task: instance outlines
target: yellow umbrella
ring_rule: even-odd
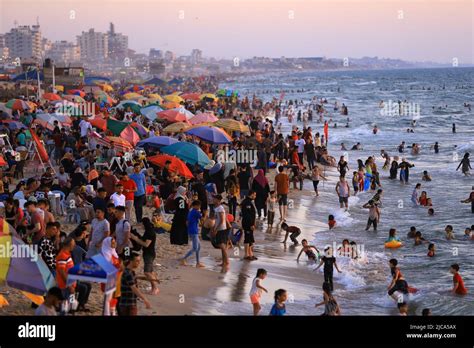
[[[123,95],[124,99],[130,100],[134,100],[139,99],[144,97],[140,94],[132,92],[133,93],[127,93]]]
[[[184,102],[184,99],[178,95],[170,94],[172,95],[168,95],[164,96],[164,100],[171,102],[179,103]]]
[[[112,86],[108,84],[102,83],[98,83],[97,85],[104,91],[108,93],[109,92],[110,92],[114,90]]]
[[[215,94],[209,93],[205,93],[207,94],[201,94],[200,98],[201,100],[205,98],[210,99],[217,100],[218,98]]]
[[[171,124],[166,127],[162,130],[165,133],[174,133],[181,132],[187,129],[188,129],[189,125],[188,123],[182,122],[178,122]]]
[[[249,132],[249,127],[245,125],[241,122],[236,120],[230,119],[220,119],[213,124],[218,127],[223,128],[227,131],[233,132],[231,131],[245,132],[243,133]]]
[[[57,91],[64,92],[64,86],[60,85],[55,85],[54,87]]]
[[[159,101],[161,103],[163,102],[163,98],[158,94],[154,93],[152,93],[148,95],[148,98],[155,101]]]

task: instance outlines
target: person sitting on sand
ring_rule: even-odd
[[[306,239],[303,239],[302,242],[302,248],[297,258],[297,262],[299,262],[300,256],[301,256],[303,252],[307,255],[309,261],[311,261],[315,262],[319,256],[320,254],[319,250],[313,245],[309,245]],[[313,252],[313,250],[316,251],[317,255]]]

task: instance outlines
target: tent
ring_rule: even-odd
[[[30,80],[37,80],[38,78],[38,74],[37,70],[32,70],[34,71],[31,71],[17,75],[11,80],[14,82]],[[44,77],[42,73],[39,74],[40,81],[44,81]]]

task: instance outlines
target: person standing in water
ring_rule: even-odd
[[[398,266],[398,261],[395,259],[391,259],[389,262],[390,269],[392,277],[392,281],[388,287],[388,295],[392,297],[395,300],[399,302],[404,302],[404,295],[408,295],[409,291],[408,290],[408,285],[401,272]]]
[[[474,215],[474,186],[472,186],[472,192],[470,194],[469,198],[466,199],[461,201],[461,203],[471,203],[471,211]]]
[[[335,189],[337,193],[339,198],[340,208],[345,208],[346,212],[348,209],[348,201],[350,194],[350,187],[346,180],[345,180],[344,176],[341,175],[339,180],[336,185]]]
[[[413,190],[411,198],[412,202],[417,205],[420,205],[420,199],[419,201],[420,196],[421,184],[419,183],[417,183],[414,190]]]
[[[459,164],[456,170],[457,172],[462,165],[462,172],[465,176],[469,176],[470,175],[469,170],[472,169],[471,164],[470,166],[470,161],[469,157],[470,155],[469,153],[465,153],[463,158]]]
[[[401,163],[399,164],[398,168],[400,168],[400,181],[403,183],[407,184],[409,180],[409,168],[415,167],[414,166],[414,164],[409,164],[411,163],[407,162],[405,158],[403,158]]]
[[[321,171],[318,166],[319,165],[315,165],[311,173],[311,179],[313,183],[313,186],[315,193],[316,196],[319,196],[318,188],[318,184],[319,184],[321,177],[323,180],[327,180],[321,173]]]
[[[321,259],[320,263],[315,270],[316,272],[324,263],[324,281],[329,283],[329,287],[332,292],[333,290],[333,278],[334,266],[338,272],[341,273],[343,272],[338,268],[336,261],[336,259],[333,255],[333,251],[332,247],[328,247],[323,251],[325,251],[325,255],[321,257]]]
[[[263,291],[267,293],[268,293],[268,290],[261,285],[262,281],[266,278],[267,274],[266,270],[262,268],[261,268],[257,270],[257,273],[252,283],[252,286],[249,294],[251,302],[253,306],[253,310],[254,316],[257,316],[261,309],[260,300]]]
[[[328,282],[324,282],[322,287],[323,291],[323,301],[315,305],[315,307],[320,307],[318,306],[324,305],[325,307],[324,314],[323,312],[322,316],[337,316],[341,315],[340,307],[335,299],[332,294],[331,286]]]

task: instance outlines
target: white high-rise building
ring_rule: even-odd
[[[115,27],[113,23],[110,23],[110,27],[107,33],[108,45],[108,54],[109,58],[117,62],[122,61],[128,56],[128,36],[115,32]]]
[[[10,57],[25,59],[31,59],[40,60],[43,54],[42,47],[42,36],[39,24],[30,27],[29,25],[15,27],[5,34],[5,46],[9,48],[9,53]]]
[[[96,32],[92,29],[89,29],[89,31],[85,32],[78,36],[77,37],[77,43],[80,48],[81,59],[85,61],[94,62],[101,62],[107,59],[109,51],[108,46],[108,35],[104,33]]]
[[[79,62],[81,58],[80,49],[78,45],[71,42],[65,41],[57,41],[52,44],[50,50],[46,52],[46,57],[52,59],[56,63],[64,63]]]

